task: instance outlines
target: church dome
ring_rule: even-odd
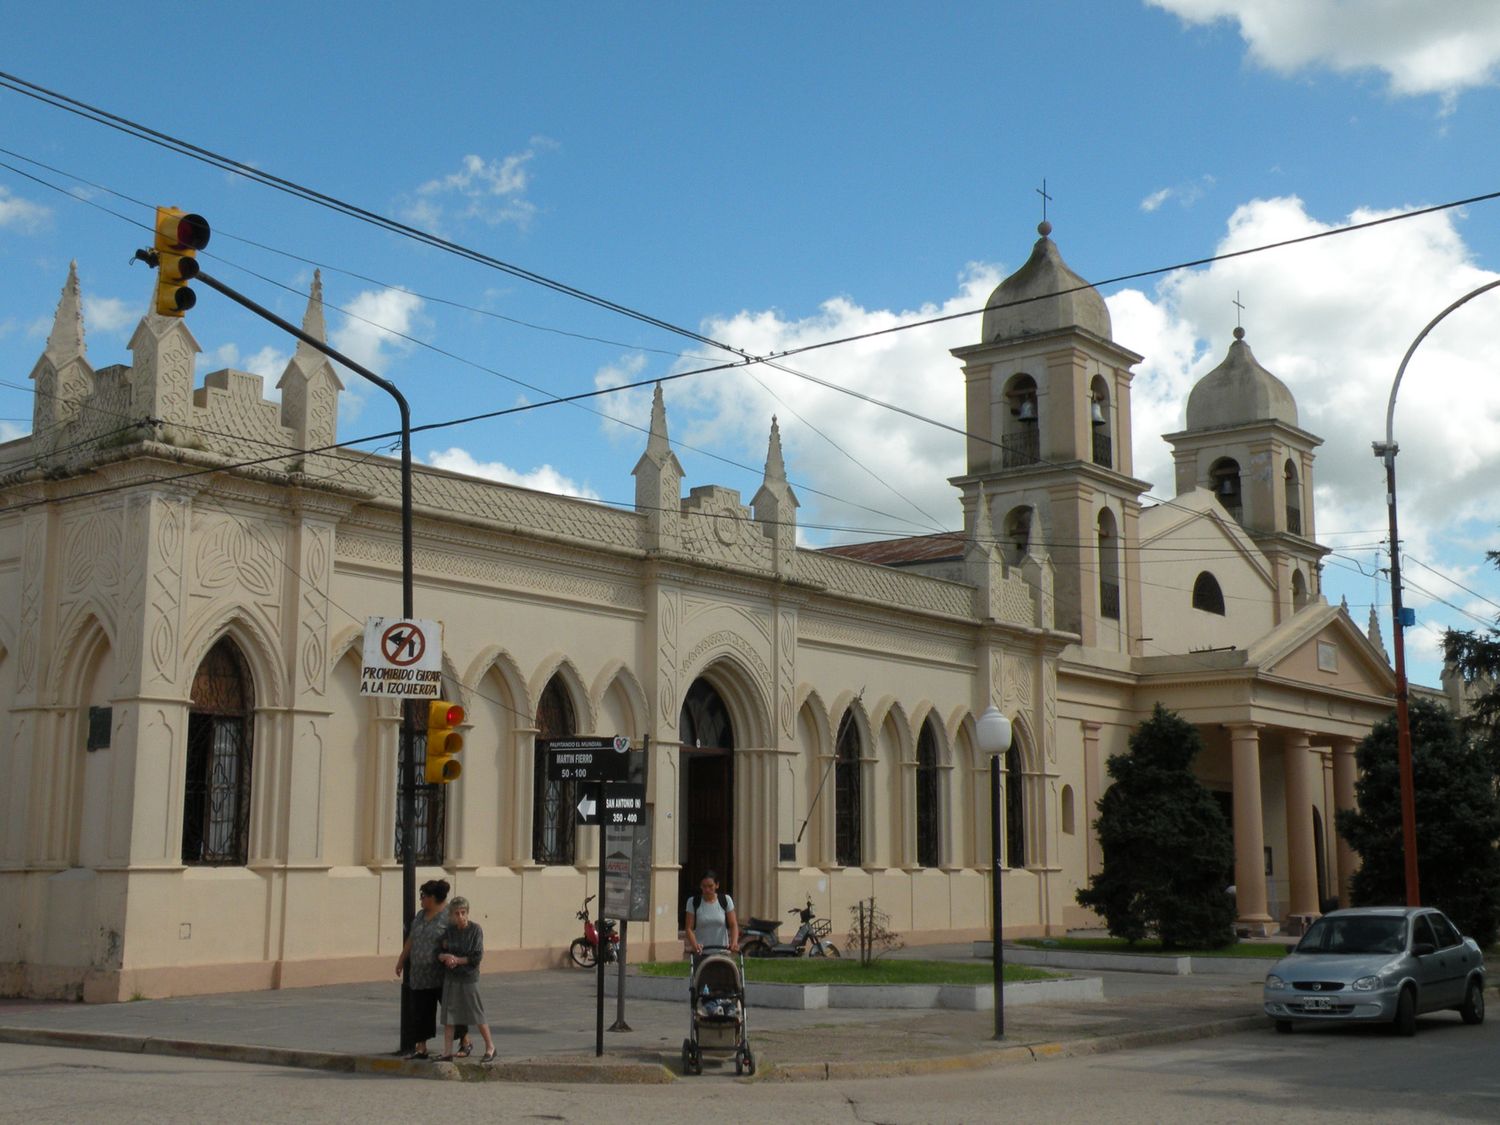
[[[1244,329],[1237,327],[1234,332],[1235,338],[1224,360],[1196,383],[1189,396],[1186,411],[1186,429],[1200,430],[1274,419],[1296,427],[1298,420],[1295,399],[1287,386],[1258,362],[1244,339]]]
[[[989,307],[983,316],[982,339],[984,343],[1080,327],[1106,339],[1112,339],[1110,315],[1100,294],[1066,265],[1050,235],[1052,228],[1045,220],[1037,227],[1040,235],[1027,262],[993,291],[987,303]]]

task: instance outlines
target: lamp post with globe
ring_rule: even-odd
[[[1004,1035],[1002,926],[1003,919],[1001,874],[1003,862],[1001,820],[1001,772],[1002,758],[1012,743],[1012,724],[992,703],[976,722],[976,741],[979,752],[989,757],[991,832],[991,895],[992,951],[995,1027],[994,1039],[1002,1039]]]

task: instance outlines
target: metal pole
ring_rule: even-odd
[[[401,441],[402,606],[403,619],[414,617],[412,474],[409,403],[395,385],[206,273],[199,272],[194,279],[217,291],[384,390],[396,400],[400,417]],[[403,700],[403,719],[400,736],[401,772],[401,834],[403,863],[402,926],[403,938],[416,909],[414,838],[416,771],[414,750],[417,721],[415,700],[407,698]],[[410,996],[404,975],[401,993],[400,1051],[405,1052],[414,1047],[409,1028]]]
[[[992,856],[991,887],[992,938],[992,956],[995,1026],[994,1039],[1004,1039],[1003,966],[1002,935],[1002,903],[1001,798],[1000,759],[999,753],[990,755],[991,839]]]
[[[1397,733],[1406,896],[1408,907],[1421,905],[1416,834],[1414,786],[1408,698],[1409,694],[1405,665],[1403,612],[1400,572],[1395,460],[1399,448],[1393,434],[1394,413],[1399,387],[1409,362],[1417,348],[1437,324],[1470,300],[1500,285],[1499,279],[1477,287],[1456,300],[1431,320],[1414,339],[1398,367],[1388,402],[1385,443],[1372,442],[1375,455],[1385,460],[1391,564],[1390,568]]]
[[[596,1058],[604,1054],[604,1002],[606,959],[609,944],[604,926],[605,894],[605,858],[604,833],[602,821],[602,810],[607,807],[607,795],[609,782],[601,780],[598,784],[598,797],[595,812],[601,816],[597,825],[599,870],[598,881],[599,922],[597,929],[598,945],[596,957],[597,976],[596,987]]]
[[[629,1032],[633,1030],[626,1021],[625,1014],[627,943],[628,920],[620,919],[619,932],[620,937],[617,976],[617,1001],[615,1022],[607,1029],[612,1032]]]

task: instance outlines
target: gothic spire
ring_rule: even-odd
[[[61,364],[73,358],[86,358],[83,318],[76,260],[70,262],[67,278],[55,312],[54,323],[48,338],[44,354],[56,364]]]

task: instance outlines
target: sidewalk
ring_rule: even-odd
[[[680,1076],[680,1050],[689,1025],[687,1004],[626,997],[627,1032],[605,1032],[604,1056],[595,1058],[594,974],[580,969],[489,975],[481,983],[499,1055],[493,1067],[397,1060],[399,991],[396,983],[359,984],[92,1005],[0,999],[0,1040],[223,1059],[355,1072],[471,1080],[669,1082]],[[834,1009],[810,1012],[751,1008],[747,1026],[760,1078],[790,1080],[886,1076],[965,1069],[1183,1040],[1264,1026],[1258,983],[1101,972],[1106,999],[1092,1004],[1019,1004],[1005,1011],[1005,1040],[993,1040],[994,1012]],[[733,1063],[708,1059],[705,1077],[734,1076]],[[615,1000],[606,998],[605,1027],[615,1021]],[[441,1037],[430,1044],[440,1054]]]

